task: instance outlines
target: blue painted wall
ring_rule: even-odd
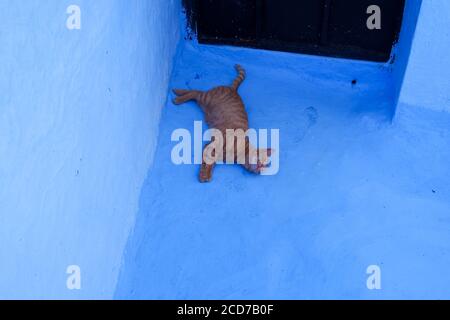
[[[400,95],[400,108],[407,108],[411,106],[416,106],[433,110],[450,112],[450,34],[448,25],[450,10],[450,2],[447,0],[427,0],[423,2],[412,46],[408,65],[406,71]]]
[[[394,98],[394,104],[398,103],[399,98],[405,74],[407,66],[409,61],[411,48],[415,33],[418,17],[420,13],[420,9],[422,4],[422,0],[406,0],[401,31],[398,42],[393,49],[393,81],[395,97]]]
[[[180,0],[78,0],[74,1],[58,0],[36,1],[1,0],[0,5],[0,93],[0,229],[0,298],[111,298],[115,288],[124,248],[130,230],[133,225],[141,186],[152,162],[161,110],[165,102],[172,63],[180,32]],[[69,291],[66,287],[66,267],[73,264],[81,266],[82,291]],[[76,3],[81,9],[82,29],[70,31],[66,28],[66,7]]]

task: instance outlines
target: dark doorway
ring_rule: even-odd
[[[224,44],[293,52],[385,62],[390,59],[392,47],[398,37],[401,26],[405,0],[184,0],[192,30],[196,31],[199,42],[207,44]],[[380,26],[368,28],[367,20],[376,12],[367,9],[375,4],[380,10]]]

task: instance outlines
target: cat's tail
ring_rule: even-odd
[[[232,85],[232,87],[234,90],[238,90],[239,86],[243,83],[246,77],[246,73],[244,69],[239,65],[237,64],[235,67],[238,73],[238,75],[237,77],[234,81]]]

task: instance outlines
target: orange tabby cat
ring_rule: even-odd
[[[193,100],[197,102],[204,112],[207,124],[212,128],[219,130],[222,134],[224,138],[223,145],[223,150],[225,154],[231,152],[235,162],[239,159],[241,164],[249,171],[253,173],[259,174],[270,164],[271,149],[255,149],[250,143],[248,138],[241,140],[236,137],[234,145],[227,148],[226,141],[227,129],[240,130],[245,132],[249,129],[248,116],[243,102],[237,91],[240,86],[245,79],[246,75],[245,71],[241,66],[236,65],[238,75],[231,86],[220,86],[205,92],[194,90],[187,90],[175,89],[174,92],[178,97],[173,102],[178,105]],[[217,150],[211,150],[214,140],[205,147],[203,154],[203,161],[200,172],[200,182],[211,182],[213,169],[218,159],[215,158]],[[244,145],[238,146],[243,141]]]

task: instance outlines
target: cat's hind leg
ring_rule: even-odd
[[[191,91],[193,90],[179,89],[173,89],[173,91],[177,96],[181,96],[186,94],[190,92]]]
[[[179,105],[187,102],[193,100],[197,100],[198,97],[201,92],[196,90],[188,90],[178,89],[174,89],[173,92],[178,96],[173,100],[174,104]]]

